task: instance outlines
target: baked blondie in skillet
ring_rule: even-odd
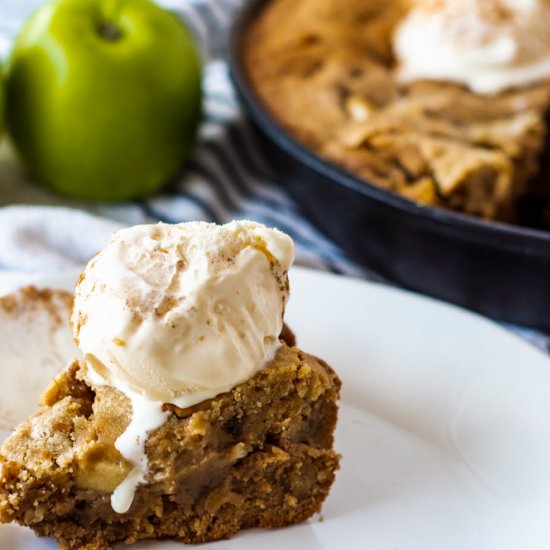
[[[514,221],[520,197],[541,177],[539,158],[547,136],[548,80],[541,78],[524,86],[514,85],[499,92],[481,93],[456,80],[412,79],[398,81],[394,50],[388,38],[409,13],[404,3],[371,1],[362,3],[300,0],[292,5],[293,19],[283,26],[291,9],[287,0],[250,1],[233,27],[230,55],[232,74],[242,104],[263,137],[263,144],[276,159],[280,180],[287,186],[306,215],[356,259],[398,284],[475,309],[500,319],[549,329],[549,314],[541,304],[549,294],[546,283],[550,268],[550,239],[546,231],[478,219],[465,213],[490,219]],[[514,38],[524,36],[526,25],[501,9],[504,2],[492,2],[490,7],[507,25],[514,24]],[[416,2],[430,11],[442,5],[448,12],[454,2]],[[271,26],[282,27],[276,41],[268,31]],[[454,16],[455,23],[461,19],[460,9]],[[481,12],[481,25],[489,26]],[[532,52],[524,53],[527,65]],[[527,19],[539,16],[527,13]]]

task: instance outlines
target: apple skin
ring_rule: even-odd
[[[197,50],[189,33],[176,17],[147,0],[58,0],[40,8],[27,22],[17,37],[9,60],[6,91],[9,107],[7,125],[15,145],[30,172],[37,178],[61,193],[86,199],[119,200],[136,198],[157,190],[175,173],[192,148],[201,112],[201,67]]]

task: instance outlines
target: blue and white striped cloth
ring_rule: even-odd
[[[229,28],[234,15],[244,0],[159,0],[161,4],[173,10],[187,22],[201,48],[205,65],[204,80],[204,119],[199,132],[199,141],[190,161],[160,194],[141,200],[116,205],[76,201],[58,197],[31,182],[13,159],[6,161],[0,153],[0,206],[12,206],[0,209],[0,293],[14,287],[17,283],[30,282],[83,262],[104,244],[107,233],[122,225],[159,221],[174,222],[201,220],[222,223],[236,218],[256,220],[277,227],[291,235],[296,243],[298,264],[338,273],[380,281],[381,277],[354,262],[339,248],[302,217],[295,203],[278,184],[277,170],[257,147],[250,127],[240,112],[224,58]],[[7,56],[14,35],[27,15],[45,0],[3,0],[0,4],[0,56]],[[548,339],[543,335],[514,327],[509,327],[541,348],[548,350]],[[44,205],[40,208],[14,207],[22,204]],[[89,216],[66,208],[85,210],[96,216]],[[1,177],[2,170],[9,171],[9,177]],[[65,226],[72,227],[74,231],[63,231]]]

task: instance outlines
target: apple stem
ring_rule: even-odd
[[[103,0],[102,4],[103,10],[103,22],[100,27],[100,32],[104,38],[110,41],[115,41],[122,37],[122,32],[117,24],[122,10],[126,0]]]
[[[103,38],[109,41],[117,41],[122,35],[121,31],[116,25],[111,22],[103,22],[100,27],[100,32]]]

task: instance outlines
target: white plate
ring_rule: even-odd
[[[312,549],[432,550],[547,550],[550,546],[550,360],[540,352],[489,321],[459,309],[398,290],[295,268],[292,275],[292,297],[286,319],[298,336],[300,347],[324,358],[335,367],[344,383],[336,445],[343,456],[342,466],[321,518],[317,517],[303,525],[271,531],[249,530],[228,541],[204,545],[200,548],[268,550],[289,547]],[[56,548],[55,543],[35,538],[22,528],[1,526],[0,549],[46,550]],[[140,543],[134,548],[171,550],[182,549],[182,544],[168,543]],[[53,282],[62,288],[73,282],[74,275]]]

